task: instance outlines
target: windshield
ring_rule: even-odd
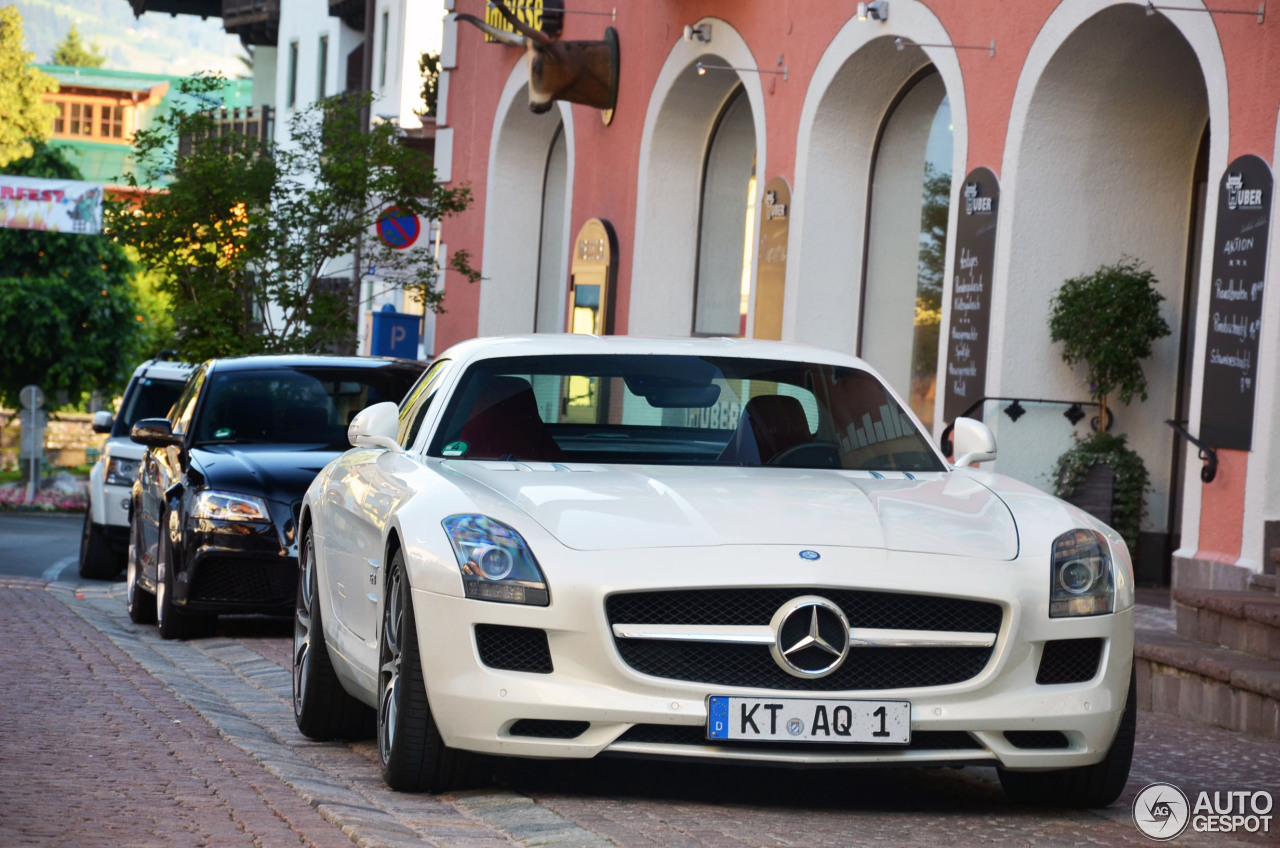
[[[487,359],[472,365],[462,377],[428,453],[447,458],[638,464],[710,464],[871,470],[940,471],[945,467],[919,428],[876,377],[859,369],[820,364],[724,357],[649,355],[559,355]]]
[[[134,381],[122,404],[120,413],[114,420],[111,436],[128,436],[134,423],[145,418],[166,418],[185,385],[183,382],[142,378]]]
[[[196,444],[304,444],[318,448],[346,449],[348,424],[358,412],[373,404],[389,401],[398,403],[420,374],[422,369],[404,366],[377,368],[300,367],[265,370],[214,372],[208,379],[205,397],[193,428]]]

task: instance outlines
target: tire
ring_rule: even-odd
[[[310,739],[324,741],[340,738],[359,739],[374,736],[377,713],[344,691],[335,673],[327,650],[322,623],[312,534],[308,531],[304,536],[299,564],[299,576],[295,615],[295,628],[293,654],[293,700],[295,720],[300,731]]]
[[[161,538],[158,545],[157,564],[157,589],[156,598],[157,624],[161,638],[167,640],[196,638],[212,634],[216,621],[216,616],[204,614],[193,614],[179,608],[173,601],[173,582],[174,576],[168,564],[169,545],[164,538],[165,520],[160,521]]]
[[[85,519],[82,531],[79,553],[79,576],[87,579],[106,580],[114,578],[120,573],[123,565],[119,557],[110,550],[103,527],[92,522],[92,504],[86,507]]]
[[[1104,759],[1095,765],[1044,772],[1015,772],[998,769],[999,779],[1008,798],[1018,804],[1053,807],[1099,808],[1109,806],[1120,796],[1126,784],[1131,766],[1136,730],[1136,671],[1132,671],[1124,712],[1114,740]]]
[[[417,639],[415,617],[401,551],[397,551],[391,559],[385,586],[386,595],[379,644],[379,705],[377,715],[377,738],[382,777],[389,787],[397,791],[438,793],[459,786],[469,765],[465,753],[449,748],[444,744],[431,712],[424,683]]]
[[[130,538],[126,562],[126,605],[131,621],[138,624],[155,624],[157,607],[155,595],[145,590],[138,583],[141,567],[138,556],[138,550],[141,544],[138,517],[133,517],[130,522]]]

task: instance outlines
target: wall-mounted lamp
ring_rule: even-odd
[[[696,63],[697,74],[704,77],[707,71],[725,71],[752,72],[762,74],[773,74],[780,75],[784,81],[788,79],[788,66],[783,66],[778,70],[736,67],[708,64],[700,61]],[[780,56],[778,62],[782,66],[782,57]]]
[[[866,21],[869,19],[879,21],[887,21],[889,10],[888,0],[871,0],[871,2],[859,2],[857,6],[857,19],[860,21]]]
[[[956,50],[985,50],[989,51],[989,56],[994,57],[996,43],[994,39],[987,45],[965,45],[943,44],[923,44],[899,37],[894,42],[897,51],[903,51],[907,46],[920,47],[949,48]]]
[[[712,26],[709,22],[697,25],[685,25],[683,32],[683,38],[687,41],[697,41],[703,43],[710,43],[712,39]]]
[[[1151,17],[1158,11],[1202,12],[1212,14],[1254,15],[1254,12],[1247,10],[1237,10],[1165,6],[1159,6],[1148,0],[1146,7],[1146,14]],[[1257,23],[1262,24],[1265,20],[1265,2],[1260,2],[1256,14]]]

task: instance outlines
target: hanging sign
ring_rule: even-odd
[[[791,201],[789,185],[784,177],[775,177],[766,184],[763,202],[757,270],[757,288],[755,297],[754,338],[781,340]]]
[[[952,273],[950,324],[948,331],[944,383],[944,420],[951,421],[967,412],[970,406],[984,396],[985,388],[991,301],[991,279],[995,256],[995,243],[999,198],[999,183],[993,172],[986,168],[977,168],[966,177],[962,194],[963,206],[958,217],[954,265]]]
[[[52,180],[0,175],[0,227],[96,235],[102,232],[102,184],[65,180]]]
[[[512,2],[508,0],[507,7],[517,19],[531,28],[539,31],[553,38],[561,34],[563,19],[563,0],[523,0],[523,2]],[[515,27],[509,22],[493,4],[486,4],[485,23],[505,31],[517,34]],[[484,40],[491,43],[499,41],[487,32]]]
[[[1230,164],[1221,181],[1218,203],[1202,389],[1202,406],[1199,439],[1216,448],[1251,450],[1257,370],[1273,182],[1267,163],[1255,155],[1244,155]]]

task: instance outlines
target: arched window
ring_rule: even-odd
[[[738,86],[727,100],[714,127],[707,150],[703,175],[693,333],[698,335],[744,336],[753,253],[751,233],[754,222],[756,141],[752,111],[742,87]]]
[[[884,375],[927,426],[932,425],[934,413],[953,146],[950,106],[941,76],[931,67],[917,74],[902,90],[882,125],[873,160],[860,332],[860,354]]]

